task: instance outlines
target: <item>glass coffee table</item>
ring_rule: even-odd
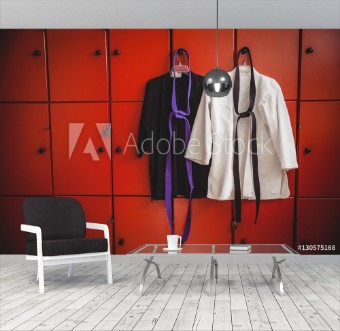
[[[139,290],[140,295],[143,295],[144,284],[147,272],[150,266],[153,265],[157,271],[158,278],[161,278],[159,266],[154,260],[156,257],[160,258],[182,256],[198,256],[208,258],[208,262],[210,263],[210,280],[209,278],[210,295],[212,295],[215,281],[218,277],[218,262],[222,257],[226,257],[226,263],[253,263],[260,258],[266,260],[270,256],[272,256],[273,267],[272,274],[272,278],[276,278],[279,283],[279,290],[282,295],[284,292],[280,264],[286,261],[290,256],[298,254],[295,250],[285,244],[255,244],[251,245],[251,249],[247,251],[236,251],[230,250],[231,244],[186,244],[182,246],[180,251],[164,251],[163,249],[168,246],[164,244],[145,244],[128,253],[130,255],[138,255],[144,258],[146,264],[142,274]]]

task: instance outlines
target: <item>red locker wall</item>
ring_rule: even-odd
[[[340,236],[339,238],[340,226],[339,222],[340,218],[340,199],[322,198],[301,198],[298,202],[298,251],[302,254],[340,254]],[[322,246],[324,247],[318,247],[318,245]]]
[[[51,159],[50,136],[50,125],[48,109],[48,105],[44,103],[40,104],[34,103],[27,104],[15,103],[0,103],[0,124],[1,122],[0,137],[0,194],[5,195],[52,195]]]
[[[149,160],[147,154],[140,158],[137,157],[136,145],[138,138],[138,131],[141,114],[142,102],[116,102],[111,105],[112,117],[112,141],[113,153],[112,157],[113,163],[113,191],[115,195],[150,195],[149,172]]]
[[[292,247],[293,241],[292,233],[293,229],[294,209],[294,202],[292,197],[287,199],[261,201],[259,216],[255,226],[255,212],[256,210],[254,201],[243,201],[242,206],[242,222],[238,224],[237,229],[235,232],[235,242],[240,244],[242,240],[250,244],[286,244]]]
[[[55,194],[62,195],[107,195],[111,194],[111,175],[110,154],[111,152],[109,108],[107,103],[56,103],[51,105],[53,163],[54,175],[54,186]]]
[[[24,241],[18,227],[22,220],[20,207],[25,195],[56,195],[76,197],[83,205],[87,218],[110,225],[112,244],[118,254],[125,253],[146,242],[164,243],[169,230],[164,201],[150,201],[150,194],[147,157],[137,158],[133,146],[123,153],[131,132],[136,139],[146,81],[153,77],[168,72],[170,67],[170,50],[182,47],[190,51],[193,72],[203,75],[215,66],[215,30],[165,30],[0,30],[0,64],[1,68],[0,83],[0,216],[8,231],[2,233],[1,248],[3,253],[24,253]],[[296,170],[288,173],[291,198],[284,200],[262,201],[258,225],[253,224],[255,208],[253,201],[243,201],[244,220],[232,234],[230,227],[232,202],[228,201],[221,202],[204,199],[193,201],[192,231],[188,243],[211,242],[230,243],[234,237],[236,243],[244,239],[250,243],[271,242],[293,244],[294,214],[294,197],[296,198],[298,243],[308,242],[309,244],[333,242],[339,219],[338,210],[340,192],[338,140],[340,105],[338,30],[253,30],[219,30],[219,66],[227,71],[233,69],[236,51],[246,45],[251,49],[255,68],[260,72],[277,80],[281,86],[287,103],[295,138],[299,147],[299,162],[297,190],[295,180]],[[188,201],[178,197],[174,203],[174,223],[177,234],[182,234]],[[315,89],[315,83],[321,76],[324,82]],[[74,134],[78,137],[71,145],[69,138]],[[299,60],[299,41],[302,45],[301,56]],[[318,226],[324,219],[328,226]],[[185,57],[180,56],[181,62],[186,63]],[[92,231],[89,235],[101,235]]]
[[[6,101],[17,102],[47,101],[47,87],[46,64],[46,58],[44,30],[0,30],[0,86],[0,102]]]
[[[144,244],[153,243],[166,244],[166,235],[169,234],[169,226],[165,208],[164,201],[153,201],[153,203],[149,197],[114,197],[114,205],[115,245],[117,254],[125,254]]]
[[[299,196],[304,197],[340,197],[340,157],[338,152],[340,143],[340,101],[326,101],[322,102],[302,102],[300,112],[300,140],[299,157],[300,163],[299,186]]]
[[[189,244],[210,244],[214,243],[219,244],[223,244],[231,243],[231,228],[230,224],[231,208],[231,201],[219,201],[208,199],[194,199],[192,203],[192,218],[190,236],[187,242]],[[182,235],[185,225],[188,206],[188,199],[176,198],[174,204],[175,234]]]
[[[101,101],[108,100],[107,46],[106,34],[106,30],[66,30],[47,30],[47,36],[50,84],[50,89],[51,101]]]
[[[163,74],[169,70],[169,54],[170,48],[169,39],[170,35],[169,30],[121,30],[110,30],[110,63],[111,85],[111,99],[114,101],[143,101],[145,84],[148,80],[159,75]]]
[[[25,197],[0,197],[0,222],[2,230],[0,232],[0,254],[25,254],[25,237],[24,233],[20,229],[20,224],[23,224],[23,220],[22,211],[21,207]]]
[[[191,70],[196,73],[204,76],[207,72],[216,67],[216,30],[212,29],[175,29],[173,32],[173,50],[179,48],[183,48],[187,49],[190,55],[191,65]],[[219,67],[224,70],[229,71],[233,69],[234,34],[234,30],[225,30],[221,29],[219,32]],[[186,54],[179,57],[182,64],[187,63]]]
[[[314,30],[303,30],[302,40],[301,77],[301,100],[329,100],[340,99],[339,76],[340,78],[340,30]],[[317,85],[317,89],[315,83],[322,81],[322,83]]]
[[[280,85],[284,94],[285,100],[297,100],[298,82],[298,63],[299,39],[298,30],[290,30],[284,29],[276,30],[251,29],[253,30],[243,29],[237,29],[237,49],[239,50],[246,46],[250,49],[254,66],[256,70],[265,75],[274,78]],[[240,57],[240,65],[244,57]]]

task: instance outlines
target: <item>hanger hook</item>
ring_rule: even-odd
[[[243,65],[246,66],[247,64],[248,54],[246,54],[246,56],[243,62]]]
[[[176,55],[177,62],[178,60],[179,65],[182,65],[180,59],[178,55],[178,52]]]
[[[247,63],[249,50],[248,47],[244,47],[241,49],[241,53],[244,54],[245,54],[245,58],[243,62],[243,65],[246,65]]]

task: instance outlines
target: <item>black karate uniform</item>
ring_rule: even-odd
[[[169,116],[172,110],[172,104],[171,100],[172,96],[173,80],[169,73],[167,73],[158,77],[151,79],[147,84],[140,123],[138,141],[138,154],[142,157],[143,151],[150,154],[149,169],[151,193],[151,198],[157,200],[164,200],[165,190],[165,182],[166,154],[169,147]],[[182,139],[182,142],[178,140],[175,143],[171,142],[172,160],[172,197],[181,196],[189,198],[190,192],[190,188],[188,180],[185,160],[184,156],[186,148],[184,145],[185,139],[185,131],[184,120],[180,119],[174,118],[173,123],[173,138]],[[207,196],[207,187],[209,170],[210,166],[200,165],[196,163],[192,163],[194,188],[192,198],[202,198]],[[194,122],[203,91],[203,79],[204,77],[191,72],[192,82],[190,98],[190,114],[188,118],[191,128]],[[178,108],[182,110],[186,109],[188,89],[188,75],[183,73],[181,78],[176,78],[176,96]]]

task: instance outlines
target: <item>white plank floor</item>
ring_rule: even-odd
[[[104,263],[80,264],[75,267],[75,276],[67,278],[67,266],[47,267],[45,273],[46,293],[41,296],[38,292],[35,264],[1,264],[0,283],[0,330],[166,330],[340,330],[340,265],[282,265],[282,271],[286,294],[281,296],[278,291],[278,282],[271,279],[271,265],[235,265],[219,264],[219,275],[213,297],[209,295],[209,284],[210,266],[206,264],[160,264],[162,279],[157,279],[155,270],[152,266],[146,279],[143,296],[139,297],[138,290],[140,279],[144,264],[129,264],[113,265],[114,277],[114,285],[106,285],[106,273]]]

